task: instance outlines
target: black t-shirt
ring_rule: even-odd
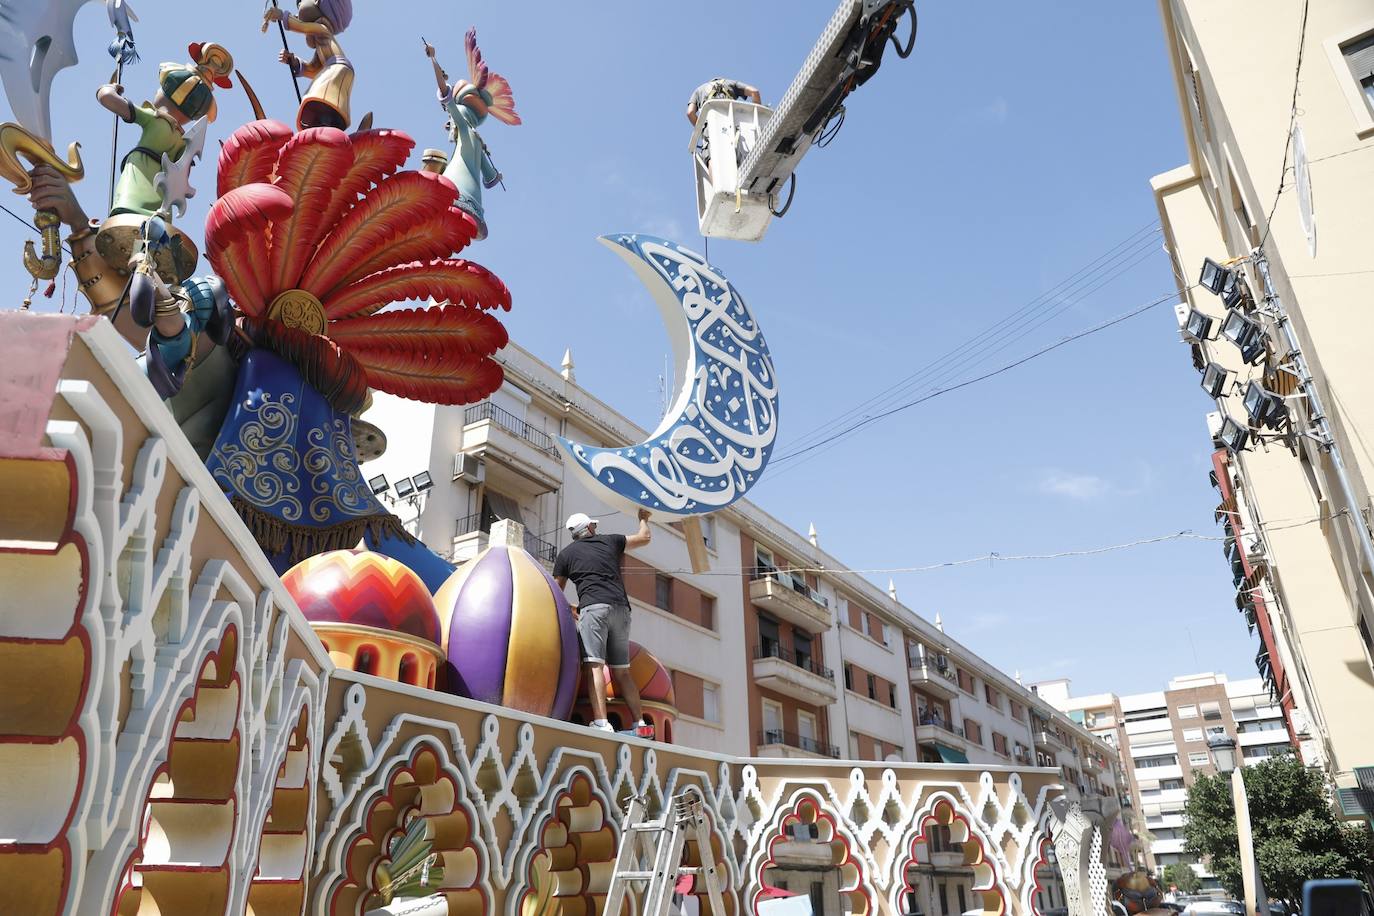
[[[620,570],[620,562],[626,547],[626,536],[618,534],[598,534],[575,540],[561,551],[556,560],[553,572],[554,576],[570,579],[577,588],[579,606],[585,607],[597,604],[610,604],[629,605]]]

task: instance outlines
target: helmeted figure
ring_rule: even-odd
[[[482,203],[482,190],[496,185],[501,178],[477,129],[489,114],[506,124],[517,125],[522,122],[514,108],[514,100],[508,81],[498,74],[490,72],[476,43],[476,29],[470,29],[465,35],[465,49],[470,79],[449,84],[448,75],[437,61],[434,48],[426,43],[426,53],[432,62],[438,87],[439,102],[448,113],[450,138],[456,147],[443,173],[459,190],[458,206],[475,218],[479,228],[478,239],[485,238],[487,231]]]

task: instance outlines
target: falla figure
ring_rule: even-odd
[[[346,30],[353,18],[352,0],[299,0],[297,14],[293,15],[274,6],[264,11],[263,32],[271,22],[281,22],[287,30],[304,35],[307,45],[315,52],[308,62],[284,49],[278,55],[279,60],[289,66],[294,76],[307,76],[312,82],[299,107],[296,124],[298,130],[325,126],[346,130],[351,122],[350,99],[354,81],[354,70],[336,38]]]
[[[515,110],[512,90],[505,78],[488,70],[477,45],[475,29],[470,29],[464,38],[469,79],[450,84],[447,73],[437,60],[435,48],[426,41],[423,49],[433,65],[440,103],[449,114],[450,139],[456,146],[443,174],[459,188],[460,196],[456,205],[474,218],[479,226],[478,239],[486,238],[487,231],[482,203],[482,189],[494,187],[502,179],[476,129],[489,115],[507,124],[517,125],[522,122]]]

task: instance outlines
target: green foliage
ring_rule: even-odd
[[[1201,881],[1194,869],[1189,863],[1181,862],[1165,866],[1163,873],[1163,879],[1162,883],[1165,888],[1175,887],[1181,892],[1187,894],[1194,894],[1201,889]]]
[[[1321,772],[1306,767],[1292,755],[1271,757],[1255,766],[1243,768],[1243,777],[1248,796],[1256,856],[1265,890],[1271,898],[1293,902],[1299,901],[1303,882],[1310,879],[1363,877],[1374,861],[1369,830],[1362,824],[1340,824],[1327,796]],[[1192,854],[1207,857],[1213,872],[1228,891],[1239,898],[1242,893],[1237,834],[1229,776],[1199,776],[1189,791],[1185,811],[1186,850]]]

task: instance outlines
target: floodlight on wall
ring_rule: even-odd
[[[1208,257],[1204,262],[1200,276],[1199,285],[1215,295],[1220,295],[1225,287],[1228,280],[1234,273]]]
[[[1226,388],[1229,377],[1228,370],[1216,362],[1211,362],[1203,370],[1201,386],[1208,395],[1214,399],[1221,398]]]
[[[1266,353],[1266,338],[1263,326],[1258,322],[1237,311],[1231,311],[1221,326],[1220,334],[1239,348],[1243,360],[1248,364],[1252,364]]]
[[[1188,341],[1198,343],[1212,339],[1211,334],[1216,320],[1194,308],[1189,310],[1181,328],[1183,336]]]
[[[1258,381],[1253,380],[1248,383],[1242,399],[1247,414],[1253,425],[1275,428],[1285,419],[1287,411],[1282,398],[1267,389]]]
[[[417,493],[423,493],[433,488],[434,484],[431,474],[427,471],[423,471],[414,475],[412,479],[415,489]]]
[[[1242,275],[1237,271],[1229,271],[1228,276],[1219,295],[1227,309],[1234,309],[1248,298],[1248,292]]]
[[[1239,424],[1228,416],[1224,421],[1218,436],[1223,446],[1232,452],[1244,451],[1249,443],[1250,433],[1246,427]]]
[[[395,483],[395,496],[399,499],[408,499],[416,494],[416,487],[414,482],[411,478],[407,477],[399,480]]]
[[[367,483],[371,492],[375,496],[379,496],[385,493],[390,489],[390,485],[385,474],[381,474],[368,479]]]

